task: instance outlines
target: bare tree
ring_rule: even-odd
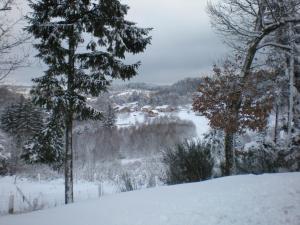
[[[20,18],[14,19],[12,15],[13,13],[13,8],[12,8],[15,4],[14,0],[0,0],[0,81],[2,81],[13,71],[19,68],[24,66],[27,58],[28,58],[28,54],[26,54],[20,49],[18,49],[18,53],[13,53],[13,49],[14,50],[24,44],[29,38],[29,36],[23,33],[16,33],[16,29],[22,29],[17,27],[23,19],[21,15]]]
[[[241,70],[240,74],[241,78],[241,85],[239,90],[237,90],[238,96],[235,106],[234,114],[238,121],[240,115],[240,111],[246,83],[250,76],[254,63],[256,55],[260,50],[270,46],[293,52],[293,46],[280,43],[277,42],[276,39],[272,38],[279,29],[288,28],[291,24],[293,25],[300,22],[300,16],[299,14],[300,0],[223,0],[214,4],[209,2],[208,11],[211,18],[211,22],[214,28],[224,37],[226,42],[232,47],[237,50],[243,55],[243,61],[241,65]],[[225,151],[233,152],[233,141],[226,145]],[[232,140],[234,133],[228,133],[224,140]],[[294,73],[291,69],[290,73]]]
[[[11,0],[2,0],[0,1],[1,5],[0,11],[4,11],[11,10],[11,4],[14,2]]]

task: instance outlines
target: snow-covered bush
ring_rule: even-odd
[[[7,157],[0,152],[0,176],[2,175],[6,175],[7,174],[9,170],[8,169],[8,162]],[[0,151],[1,151],[1,145],[0,147]]]
[[[9,139],[5,133],[0,130],[0,175],[6,175],[10,170],[10,166],[11,154],[10,154],[8,149],[10,140]]]
[[[122,174],[119,181],[118,186],[120,191],[123,192],[133,191],[138,189],[138,185],[135,179],[127,172],[126,172]]]
[[[298,147],[292,146],[292,147],[288,149],[282,148],[278,151],[278,158],[277,160],[281,170],[283,171],[287,171],[291,172],[300,171],[300,152],[298,149]]]
[[[300,171],[300,154],[294,146],[288,148],[285,139],[280,140],[275,144],[273,140],[272,133],[263,132],[263,133],[248,131],[235,137],[235,174],[242,174],[255,173],[253,174],[269,173],[285,171]],[[225,162],[223,137],[224,135],[222,131],[210,130],[204,137],[203,141],[206,145],[210,146],[211,154],[215,162],[213,172],[213,177],[224,176],[224,160]]]
[[[224,145],[224,132],[220,130],[212,129],[205,134],[204,135],[203,139],[203,143],[209,147],[211,154],[212,157],[214,161],[214,165],[212,177],[219,177],[223,175],[224,173],[224,169],[225,163],[224,165],[225,159],[225,155],[224,150],[225,152]]]
[[[208,179],[212,176],[212,170],[214,165],[214,161],[211,155],[210,147],[198,141],[185,141],[184,143],[178,144],[174,148],[170,148],[165,151],[163,155],[163,162],[166,166],[166,184],[177,184],[182,183],[195,182]]]
[[[255,173],[253,174],[271,173],[278,172],[280,166],[278,162],[278,152],[274,143],[265,141],[263,142],[253,142],[247,143],[241,151],[236,151],[236,172],[240,174]]]

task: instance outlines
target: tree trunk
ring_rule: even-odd
[[[289,101],[288,124],[288,136],[287,145],[290,146],[292,137],[292,126],[293,116],[294,94],[294,79],[293,66],[294,68],[293,60],[294,62],[293,57],[291,57],[290,64],[290,69],[289,74],[290,72],[289,81]]]
[[[282,24],[276,24],[274,25],[269,27],[263,30],[262,34],[257,37],[251,42],[249,43],[243,64],[241,72],[241,86],[239,91],[237,92],[238,96],[237,103],[236,101],[234,113],[238,115],[240,109],[242,105],[243,93],[243,92],[246,88],[245,86],[247,82],[247,80],[250,75],[251,71],[251,67],[253,63],[256,53],[261,42],[265,37],[274,31],[284,25]],[[259,30],[261,29],[260,24],[259,25],[260,18],[259,18],[256,25],[256,29]],[[239,119],[237,116],[237,121]],[[262,14],[259,15],[262,16]]]
[[[74,106],[74,100],[73,96],[75,95],[74,90],[75,65],[75,48],[74,31],[73,27],[69,37],[69,56],[68,80],[67,87],[68,97],[67,95],[68,106],[67,111],[65,115],[65,130],[66,128],[65,141],[65,204],[73,203],[73,156],[72,133],[73,126]]]
[[[293,147],[298,149],[299,152],[300,150],[300,23],[296,23],[294,28],[295,36],[295,38],[296,36],[294,49],[295,59],[294,81],[295,88],[294,97],[294,120],[295,136],[293,142]]]
[[[277,144],[278,138],[278,132],[279,116],[279,103],[280,102],[276,101],[275,112],[275,121],[274,136],[274,143]]]
[[[290,54],[289,61],[289,85],[289,103],[288,122],[288,136],[287,145],[290,146],[292,141],[292,124],[293,120],[294,102],[294,81],[295,69],[294,71],[295,63],[295,44],[293,32],[292,24],[290,24],[289,27],[289,36],[290,36],[292,40],[291,47],[292,45],[292,50]]]
[[[224,175],[227,176],[231,175],[233,170],[234,159],[233,148],[233,142],[234,134],[227,132],[225,134],[225,144],[224,142],[225,150],[225,168]]]
[[[65,142],[65,204],[73,203],[73,154],[72,139],[72,135],[73,119],[71,114],[70,114],[68,115],[67,116],[66,123]]]
[[[234,109],[233,114],[235,114],[235,121],[232,121],[237,124],[236,127],[238,131],[239,129],[238,125],[239,119],[239,112],[242,105],[243,96],[243,92],[246,88],[246,86],[247,80],[250,75],[251,71],[251,67],[253,63],[257,50],[258,46],[265,36],[272,32],[274,28],[268,29],[270,30],[265,30],[263,34],[254,39],[249,45],[246,53],[241,72],[241,85],[240,90],[237,91],[238,97],[236,102],[234,105]],[[233,171],[234,162],[233,145],[234,133],[232,132],[225,132],[225,174],[223,175],[227,176],[231,175]]]

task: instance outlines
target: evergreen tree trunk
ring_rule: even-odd
[[[68,118],[66,120],[66,131],[65,138],[66,136],[65,145],[65,204],[68,204],[73,202],[73,156],[72,139],[72,135],[73,119],[71,114],[67,115]]]
[[[291,55],[289,58],[290,58],[289,63],[289,103],[288,122],[288,136],[287,145],[289,146],[291,145],[292,137],[292,124],[293,120],[294,102],[294,78],[295,70],[294,72],[295,63],[295,59],[294,48],[295,44],[293,40],[291,44],[292,48]],[[294,37],[292,28],[292,24],[290,24],[289,27],[289,36],[293,39]]]
[[[224,170],[225,174],[223,175],[228,176],[232,174],[233,165],[234,161],[233,146],[233,142],[234,134],[229,132],[226,132],[225,135],[225,144],[224,142],[225,150],[225,172]]]
[[[74,96],[74,87],[75,65],[75,47],[74,32],[74,28],[72,28],[72,32],[70,32],[69,41],[69,63],[68,84],[67,91],[69,92],[68,101],[68,107],[66,115],[66,127],[65,154],[65,204],[73,203],[73,150],[72,139],[73,119],[73,115],[74,99],[70,96]]]

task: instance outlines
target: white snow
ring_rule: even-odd
[[[155,188],[138,191],[106,196],[99,200],[83,202],[42,211],[37,211],[32,213],[20,215],[6,216],[0,218],[0,225],[96,225],[102,224],[109,225],[300,225],[300,173],[286,173],[282,174],[249,175],[226,177],[198,183]]]
[[[116,95],[120,97],[128,97],[134,94],[135,93],[141,95],[143,94],[144,95],[150,96],[148,95],[153,92],[150,91],[137,89],[130,89],[128,90],[127,90],[117,94]]]
[[[117,121],[116,123],[119,128],[124,127],[133,126],[137,124],[138,123],[143,123],[145,121],[145,117],[144,113],[140,112],[133,112],[131,113],[124,113],[118,114]]]
[[[132,159],[122,159],[121,162],[122,165],[133,164],[131,163],[141,162],[144,160],[140,158],[138,159],[134,159],[130,158]]]
[[[245,144],[244,149],[244,151],[248,151],[253,148],[253,149],[257,149],[259,147],[259,143],[256,141],[252,141],[250,142]]]
[[[145,105],[147,106],[144,106],[140,109],[143,110],[150,110],[154,107],[150,105]]]
[[[198,115],[189,108],[183,108],[179,110],[180,111],[176,114],[180,119],[185,120],[192,121],[194,124],[196,128],[197,136],[200,138],[204,136],[202,135],[206,133],[209,131],[210,127],[208,123],[208,119],[203,116],[200,116]]]
[[[164,109],[162,110],[169,108],[169,105],[163,105],[161,106],[157,106],[156,109]]]
[[[26,201],[24,201],[22,194],[19,192],[21,191],[26,198],[33,206],[35,203],[37,208],[46,208],[53,207],[64,204],[64,180],[60,179],[35,181],[23,178],[17,178],[15,184],[15,177],[11,176],[7,176],[5,177],[0,177],[0,215],[7,214],[8,210],[8,205],[9,197],[12,193],[14,196],[14,210],[18,213],[30,210],[30,207]],[[74,191],[75,201],[81,201],[85,200],[98,198],[98,184],[84,181],[75,181],[74,186]],[[16,188],[18,187],[20,191]]]

